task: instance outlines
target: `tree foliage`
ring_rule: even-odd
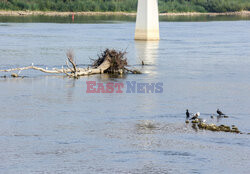
[[[137,5],[137,0],[0,0],[0,10],[29,10],[52,11],[105,11],[118,11],[131,12],[136,11]],[[160,12],[228,12],[246,10],[250,10],[250,0],[159,0],[159,8]]]

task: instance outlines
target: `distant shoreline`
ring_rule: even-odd
[[[134,16],[137,14],[134,12],[130,12],[132,13],[126,12],[65,12],[45,11],[6,11],[0,10],[0,16],[69,16],[73,14],[77,16],[100,16],[104,15],[108,16],[112,15],[117,16]],[[194,12],[174,13],[160,13],[160,16],[232,16],[250,16],[250,11],[240,11],[239,12],[235,12],[215,13],[206,13]]]

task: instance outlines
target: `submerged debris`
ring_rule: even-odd
[[[196,120],[192,120],[192,123],[198,123],[198,119],[194,119]]]
[[[222,125],[218,126],[214,124],[210,124],[200,123],[198,125],[199,129],[203,129],[213,131],[218,131],[229,132],[236,133],[240,133],[240,132],[237,127],[234,126],[233,128],[233,125],[231,129],[230,126]]]
[[[196,131],[197,129],[197,125],[199,129],[203,130],[218,131],[228,132],[237,133],[241,133],[238,128],[234,125],[232,125],[231,127],[226,125],[221,124],[223,125],[218,126],[214,124],[208,124],[198,119],[194,119],[196,120],[192,120],[192,129],[193,127]],[[187,121],[186,119],[186,123],[189,123],[188,119]]]

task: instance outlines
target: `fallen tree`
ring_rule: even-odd
[[[75,61],[74,56],[73,50],[69,50],[66,55],[67,55],[66,67],[65,69],[63,65],[61,69],[59,69],[55,68],[51,69],[38,67],[33,65],[19,68],[15,68],[3,70],[0,70],[0,72],[9,72],[18,71],[20,72],[24,70],[28,70],[31,69],[40,71],[45,73],[64,74],[70,77],[77,78],[81,76],[91,75],[94,74],[113,73],[117,73],[121,74],[126,73],[140,74],[141,72],[137,70],[132,70],[127,68],[128,65],[127,60],[125,56],[127,52],[117,51],[113,49],[109,50],[110,49],[106,49],[102,54],[98,56],[98,59],[94,60],[93,61],[92,59],[93,63],[91,67],[83,68],[78,68]],[[18,74],[12,74],[12,77],[18,77]]]

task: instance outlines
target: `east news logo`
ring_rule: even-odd
[[[162,82],[154,83],[138,83],[135,81],[126,81],[126,83],[116,83],[112,82],[104,83],[98,83],[95,81],[87,81],[86,84],[87,84],[87,88],[86,93],[163,93],[163,84]]]

